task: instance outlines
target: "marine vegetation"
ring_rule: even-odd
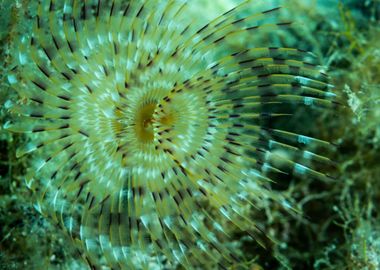
[[[108,0],[74,1],[43,0],[38,2],[31,35],[21,35],[13,41],[16,53],[10,62],[7,80],[18,96],[7,100],[3,106],[11,113],[3,129],[25,135],[24,143],[16,148],[16,157],[21,158],[28,154],[25,182],[34,194],[34,208],[69,234],[74,248],[91,268],[130,269],[177,268],[226,269],[232,266],[247,268],[245,255],[230,243],[232,226],[265,248],[275,244],[276,240],[247,212],[247,206],[262,208],[262,201],[272,201],[291,215],[299,214],[283,193],[271,189],[272,181],[281,182],[282,177],[306,179],[313,181],[329,181],[332,177],[317,168],[332,163],[325,154],[332,144],[283,127],[279,128],[275,124],[294,121],[294,112],[301,108],[311,120],[319,109],[332,109],[338,105],[324,68],[319,65],[318,57],[302,48],[288,48],[276,39],[292,29],[294,23],[279,16],[283,6],[263,1],[245,1],[210,21],[191,15],[186,1],[130,1]]]

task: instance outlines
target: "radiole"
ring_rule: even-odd
[[[113,269],[148,269],[152,261],[162,266],[164,257],[173,268],[179,264],[191,270],[195,261],[206,269],[226,268],[240,258],[223,243],[230,237],[219,220],[225,219],[258,241],[265,236],[243,210],[243,206],[264,199],[279,199],[264,186],[270,179],[268,172],[276,174],[290,174],[320,178],[329,177],[309,167],[310,161],[329,162],[328,158],[300,147],[313,144],[330,145],[326,142],[292,132],[269,127],[264,123],[273,118],[291,118],[295,107],[334,107],[335,103],[330,84],[312,54],[299,49],[276,47],[264,40],[254,46],[246,45],[242,40],[249,40],[262,33],[272,33],[292,26],[291,22],[278,20],[282,8],[263,1],[246,1],[208,23],[188,15],[186,1],[111,1],[41,0],[31,37],[19,40],[18,66],[8,80],[26,104],[9,104],[14,118],[4,126],[10,131],[28,133],[29,142],[18,150],[18,156],[29,153],[32,159],[26,183],[35,191],[38,209],[61,225],[75,241],[75,245],[89,264],[95,268],[105,264]]]

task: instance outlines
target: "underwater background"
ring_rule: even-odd
[[[331,175],[331,179],[320,180],[286,177],[272,183],[270,188],[288,199],[289,203],[296,211],[290,212],[271,200],[260,200],[257,209],[247,205],[248,214],[268,236],[277,240],[269,247],[263,248],[239,231],[232,228],[228,234],[232,235],[229,245],[247,260],[230,267],[232,269],[380,269],[380,219],[379,215],[380,195],[380,0],[290,0],[283,1],[286,8],[280,16],[291,17],[298,25],[278,37],[280,44],[313,52],[318,58],[319,64],[324,67],[338,97],[339,106],[306,113],[304,108],[299,108],[292,119],[283,124],[280,119],[276,125],[286,125],[289,129],[332,143],[330,148],[321,150],[323,155],[329,157],[334,163],[326,165],[318,164],[318,171]],[[31,193],[24,181],[30,156],[16,157],[16,149],[25,140],[25,136],[0,128],[0,269],[88,269],[87,265],[70,245],[68,236],[54,224],[39,214],[31,197]],[[13,68],[11,59],[16,52],[13,44],[20,34],[31,35],[31,22],[36,15],[37,1],[29,0],[0,0],[0,57],[1,61],[0,82],[0,117],[1,127],[9,118],[9,111],[5,105],[8,100],[16,100],[16,95],[7,78]],[[210,20],[241,2],[237,0],[190,0],[191,11],[188,16],[198,16]],[[225,226],[229,226],[226,221],[220,220]],[[268,37],[254,37],[261,40]],[[151,269],[160,269],[153,265]]]

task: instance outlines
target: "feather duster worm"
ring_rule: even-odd
[[[222,243],[229,235],[219,220],[224,219],[259,240],[260,231],[244,212],[242,206],[275,196],[264,188],[267,172],[280,173],[284,172],[321,178],[326,176],[301,163],[315,160],[324,162],[328,159],[299,146],[328,143],[287,131],[267,127],[264,122],[275,117],[291,117],[291,113],[281,104],[301,104],[309,106],[334,106],[334,95],[325,75],[315,63],[312,54],[297,49],[261,46],[246,47],[231,51],[235,42],[289,26],[291,22],[279,22],[276,18],[280,7],[254,1],[246,1],[206,24],[200,24],[186,13],[186,3],[179,1],[103,1],[49,0],[38,3],[38,12],[31,37],[24,36],[19,43],[18,67],[8,78],[23,102],[7,103],[15,118],[4,125],[9,131],[30,133],[28,143],[18,149],[17,156],[33,152],[32,169],[25,179],[37,196],[36,206],[39,211],[55,220],[68,232],[91,267],[107,264],[111,269],[148,269],[154,257],[161,266],[163,257],[173,265],[180,264],[187,269],[191,269],[195,258],[204,268],[223,268],[240,259]],[[291,152],[297,161],[277,154],[276,149]],[[246,15],[247,8],[253,6],[257,12]]]

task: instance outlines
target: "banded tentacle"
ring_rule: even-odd
[[[224,268],[240,258],[223,243],[231,236],[221,220],[226,220],[259,241],[262,233],[244,210],[245,205],[256,205],[261,199],[278,199],[278,195],[264,188],[270,177],[268,172],[292,174],[321,179],[329,177],[311,167],[312,162],[331,162],[328,158],[314,152],[314,145],[329,147],[329,143],[313,138],[268,126],[267,122],[279,117],[291,118],[297,106],[331,108],[337,105],[327,78],[312,54],[298,49],[274,47],[257,37],[264,33],[274,33],[291,26],[291,22],[277,20],[281,7],[263,2],[247,1],[207,23],[187,17],[185,2],[174,0],[163,1],[77,0],[42,0],[39,5],[31,37],[20,38],[17,60],[18,67],[8,80],[20,95],[20,102],[6,104],[14,114],[14,118],[4,126],[14,132],[28,133],[28,142],[19,148],[17,156],[33,153],[33,160],[26,182],[36,193],[38,209],[60,224],[70,234],[90,266],[107,265],[114,269],[148,269],[152,262],[162,265],[162,254],[172,266],[179,264],[190,270],[197,260],[204,268]],[[252,6],[257,11],[251,15],[245,11]]]

